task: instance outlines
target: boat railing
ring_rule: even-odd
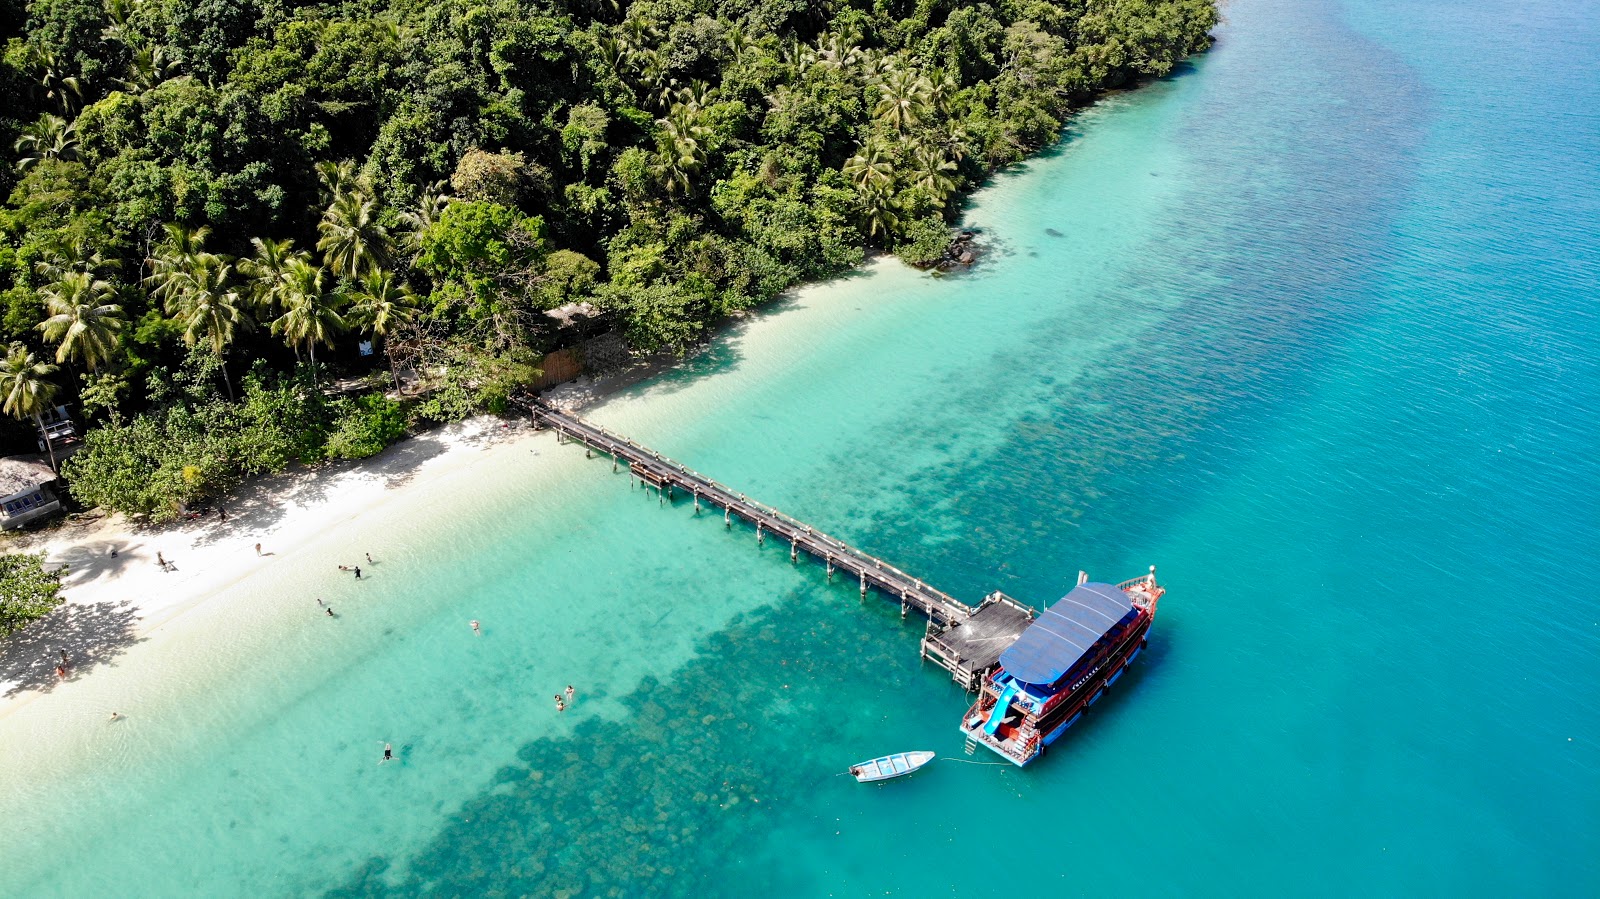
[[[1147,588],[1156,586],[1154,573],[1152,573],[1124,581],[1117,585],[1117,589],[1125,591],[1135,587],[1145,587]]]

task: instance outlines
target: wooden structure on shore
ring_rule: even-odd
[[[724,525],[731,529],[735,516],[753,526],[760,545],[770,538],[788,544],[791,562],[797,562],[802,551],[823,563],[830,581],[838,571],[856,580],[863,598],[871,587],[900,602],[902,618],[913,608],[929,619],[921,650],[922,656],[951,672],[953,679],[969,691],[976,690],[983,677],[997,664],[998,658],[1037,614],[1036,610],[996,591],[974,608],[890,564],[768,506],[762,504],[648,448],[530,397],[516,401],[528,411],[535,426],[555,431],[561,439],[585,444],[590,455],[599,452],[612,458],[614,472],[626,463],[632,480],[657,491],[661,503],[682,497],[691,499],[698,514],[703,505],[724,510]]]

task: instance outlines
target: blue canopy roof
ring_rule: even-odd
[[[1130,597],[1115,586],[1103,583],[1086,583],[1077,586],[1067,595],[1049,608],[1000,656],[999,661],[1007,673],[1026,683],[1048,685],[1057,681],[1102,637],[1120,621],[1136,612]]]

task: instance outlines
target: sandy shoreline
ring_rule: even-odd
[[[111,664],[124,650],[246,578],[265,571],[324,539],[329,531],[406,497],[407,489],[454,476],[481,459],[486,449],[527,441],[535,432],[524,423],[482,416],[412,437],[363,462],[288,473],[251,482],[218,503],[229,513],[226,523],[215,517],[153,528],[117,515],[84,522],[69,522],[54,530],[11,542],[7,552],[44,552],[49,563],[67,565],[62,605],[43,619],[0,644],[0,719],[56,689],[69,687]],[[64,648],[72,662],[66,681],[59,681],[54,668]],[[352,550],[347,565],[366,564],[362,550]],[[157,562],[159,552],[173,567],[165,572]]]
[[[4,552],[45,552],[47,564],[67,566],[60,607],[20,633],[0,640],[0,720],[51,691],[85,680],[97,669],[110,668],[121,652],[242,581],[323,540],[331,529],[353,522],[407,496],[406,489],[454,477],[483,458],[484,450],[529,439],[534,432],[524,421],[482,416],[412,436],[361,462],[298,470],[249,482],[216,503],[227,511],[226,523],[215,517],[154,527],[116,515],[64,524],[47,532],[13,536]],[[660,354],[546,389],[544,399],[563,408],[578,409],[673,367],[703,349],[704,344],[685,357]],[[64,649],[71,663],[63,682],[54,670]],[[345,565],[364,564],[364,550],[354,550]],[[171,565],[162,569],[157,554]]]

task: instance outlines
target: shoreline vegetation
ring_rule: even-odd
[[[682,352],[723,321],[765,304],[790,287],[842,274],[880,251],[925,268],[948,257],[962,200],[991,174],[1057,139],[1068,114],[1108,90],[1165,74],[1208,43],[1219,14],[1212,0],[830,2],[663,0],[454,0],[284,6],[253,0],[218,7],[149,0],[33,0],[0,5],[8,40],[0,64],[0,138],[14,152],[0,174],[0,339],[4,445],[31,449],[54,406],[67,404],[84,442],[59,468],[73,502],[157,524],[177,520],[261,475],[374,455],[406,434],[504,408],[507,395],[537,377],[542,354],[572,342],[570,309],[583,309],[641,353]],[[35,591],[13,605],[35,618],[57,595],[19,561],[16,582]]]

